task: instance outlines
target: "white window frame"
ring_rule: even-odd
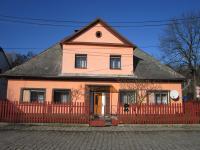
[[[86,69],[87,67],[87,54],[75,54],[75,68],[82,69]],[[78,62],[79,61],[81,62]]]

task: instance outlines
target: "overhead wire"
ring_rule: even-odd
[[[41,26],[61,27],[77,27],[81,28],[85,26],[81,25],[75,25],[57,24],[58,23],[74,23],[72,24],[89,23],[87,22],[79,21],[67,20],[63,20],[45,19],[39,18],[21,17],[5,15],[0,14],[0,22],[20,23],[25,24],[29,24]],[[195,19],[200,19],[200,17],[196,17],[192,18],[181,18],[177,19],[159,20],[139,21],[124,21],[108,22],[114,24],[118,23],[118,25],[112,25],[112,27],[125,28],[132,28],[149,27],[157,27],[169,25],[171,20],[172,21],[177,20],[177,21],[184,20],[189,20],[193,21]],[[140,25],[121,25],[122,23],[125,24],[129,23],[130,24],[142,24]],[[98,25],[95,27],[103,27],[103,25]],[[35,21],[37,22],[32,22]],[[41,22],[38,22],[39,21]],[[150,23],[152,24],[149,24]],[[157,24],[158,23],[160,24]]]

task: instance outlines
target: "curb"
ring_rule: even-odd
[[[118,126],[102,127],[89,127],[89,125],[87,124],[60,124],[38,123],[30,123],[21,124],[5,123],[0,123],[0,131],[16,130],[21,131],[56,131],[75,132],[122,132],[150,132],[173,131],[200,131],[200,124],[153,124],[143,124],[131,125],[123,124]]]

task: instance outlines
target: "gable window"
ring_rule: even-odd
[[[110,69],[121,69],[121,56],[119,55],[111,55],[110,58]]]
[[[98,38],[102,37],[102,32],[101,31],[97,31],[96,34],[97,39]]]
[[[132,104],[136,103],[136,91],[132,91],[131,89],[131,91],[124,90],[120,91],[119,95],[120,94],[119,98],[120,96],[120,103],[125,104]]]
[[[43,103],[45,100],[45,95],[46,91],[43,89],[23,89],[22,92],[22,102],[34,102]]]
[[[76,54],[75,57],[75,68],[83,68],[83,69],[87,68],[87,55],[85,54]]]
[[[53,101],[56,103],[63,103],[70,102],[71,96],[70,98],[71,92],[71,91],[67,89],[56,89],[54,90],[53,91]]]
[[[169,92],[167,91],[153,91],[155,92],[150,92],[149,97],[149,103],[162,104],[168,104],[169,102]]]

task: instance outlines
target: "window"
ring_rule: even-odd
[[[2,73],[2,69],[0,69],[0,75]]]
[[[59,103],[65,103],[70,101],[70,95],[71,91],[69,90],[59,89],[57,89],[53,91],[53,98],[54,102]]]
[[[168,104],[169,102],[169,92],[167,91],[154,91],[156,92],[151,92],[149,95],[149,101],[150,103],[163,104]]]
[[[97,31],[96,33],[96,37],[99,38],[102,36],[102,32],[101,31]]]
[[[23,89],[22,92],[22,102],[36,102],[43,103],[45,100],[45,93],[46,93],[44,89]]]
[[[85,54],[76,54],[75,57],[75,68],[87,68],[87,55]]]
[[[121,56],[110,56],[110,69],[121,69]]]
[[[136,103],[136,91],[120,91],[120,102],[124,104],[129,104]]]

